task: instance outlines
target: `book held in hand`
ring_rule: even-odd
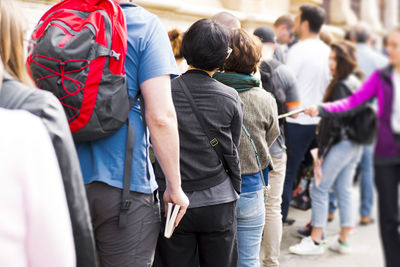
[[[166,238],[170,238],[175,228],[175,226],[174,226],[178,213],[180,209],[180,206],[176,204],[170,203],[168,203],[168,207],[165,226],[164,235]]]

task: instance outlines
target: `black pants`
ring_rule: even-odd
[[[154,267],[190,267],[195,266],[195,262],[196,248],[198,248],[200,267],[236,267],[238,263],[238,251],[237,244],[236,201],[229,203],[204,207],[188,209],[185,215],[170,239],[166,239],[163,235],[163,230],[165,226],[165,217],[163,217],[162,228],[158,241],[155,258]]]
[[[297,175],[299,167],[305,155],[312,147],[316,147],[315,139],[315,135],[316,125],[303,125],[291,123],[287,123],[288,137],[287,141],[288,145],[288,158],[287,163],[286,174],[284,183],[284,187],[282,195],[282,202],[281,206],[282,214],[282,220],[286,221],[289,209],[293,189],[294,181]]]
[[[399,228],[400,224],[399,213],[399,196],[400,174],[400,164],[395,165],[375,165],[375,178],[378,194],[379,215],[380,225],[380,231],[385,257],[386,267],[400,267],[400,237]]]

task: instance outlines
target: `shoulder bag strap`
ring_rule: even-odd
[[[226,172],[229,173],[229,168],[225,161],[222,148],[217,138],[212,135],[207,127],[205,122],[204,119],[200,113],[188,88],[184,82],[182,76],[178,78],[177,79],[182,89],[188,100],[193,112],[195,115],[203,130],[207,136],[210,144],[218,156]]]
[[[253,139],[252,138],[250,134],[244,124],[243,123],[242,128],[243,130],[246,135],[250,141],[251,144],[255,153],[256,161],[257,159],[257,164],[259,168],[259,171],[261,175],[262,181],[264,187],[267,187],[267,185],[266,185],[260,160],[256,146]]]

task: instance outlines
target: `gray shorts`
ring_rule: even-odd
[[[98,255],[102,267],[112,267],[110,266],[127,267],[147,267],[152,265],[158,236],[160,229],[160,211],[159,202],[154,194],[145,194],[134,192],[130,192],[132,203],[128,213],[128,223],[125,229],[120,229],[118,226],[122,190],[100,182],[94,182],[86,185],[87,195],[91,214]]]

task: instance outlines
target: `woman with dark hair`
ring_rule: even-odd
[[[253,267],[260,266],[259,255],[265,218],[264,194],[263,189],[268,183],[268,171],[272,164],[268,149],[279,135],[280,131],[277,116],[277,104],[272,95],[260,87],[260,80],[252,76],[256,71],[261,58],[261,44],[242,29],[233,30],[231,43],[232,53],[225,63],[224,67],[225,73],[218,72],[214,74],[214,78],[223,83],[236,89],[244,105],[243,110],[244,115],[240,145],[238,149],[239,153],[242,181],[242,190],[237,209],[238,214],[237,221],[239,256],[239,267]]]
[[[236,224],[236,201],[239,197],[241,180],[240,175],[239,157],[237,150],[240,138],[242,122],[242,104],[236,91],[212,78],[213,73],[223,65],[230,52],[230,31],[211,19],[202,19],[193,24],[183,36],[182,51],[190,69],[185,73],[171,82],[172,94],[178,120],[178,127],[180,139],[180,164],[182,184],[182,188],[190,200],[190,204],[185,215],[170,239],[165,238],[162,232],[159,237],[154,266],[174,267],[179,266],[194,266],[196,252],[197,248],[201,267],[213,266],[236,267],[238,258]],[[161,195],[165,189],[166,182],[160,166],[156,162],[155,171]],[[164,225],[166,219],[162,216]]]
[[[377,98],[378,102],[378,109],[377,116],[378,122],[377,141],[375,149],[375,182],[377,187],[380,224],[380,232],[384,250],[386,265],[388,267],[397,267],[400,263],[400,253],[399,211],[400,157],[400,28],[397,28],[389,34],[387,50],[389,55],[390,65],[380,70],[375,71],[367,80],[358,91],[345,99],[317,106],[311,106],[304,112],[310,116],[333,117],[340,117],[346,115],[348,111],[353,109],[361,105],[372,98]]]
[[[352,130],[352,125],[351,121],[357,111],[353,111],[340,118],[323,118],[317,128],[318,158],[315,163],[321,167],[321,174],[322,178],[315,172],[315,178],[311,188],[312,210],[311,235],[303,239],[300,243],[289,248],[289,252],[301,255],[316,255],[321,254],[325,251],[322,241],[323,230],[326,226],[328,215],[328,210],[329,190],[333,189],[338,200],[340,215],[340,219],[341,229],[339,238],[331,244],[330,249],[340,253],[350,253],[350,248],[347,240],[351,230],[354,225],[353,218],[352,183],[356,168],[362,152],[362,146],[356,142],[352,141],[349,134]],[[331,51],[329,65],[333,77],[327,89],[323,98],[323,102],[333,101],[347,97],[359,87],[360,82],[354,73],[357,69],[357,65],[353,45],[347,41],[331,44]]]

